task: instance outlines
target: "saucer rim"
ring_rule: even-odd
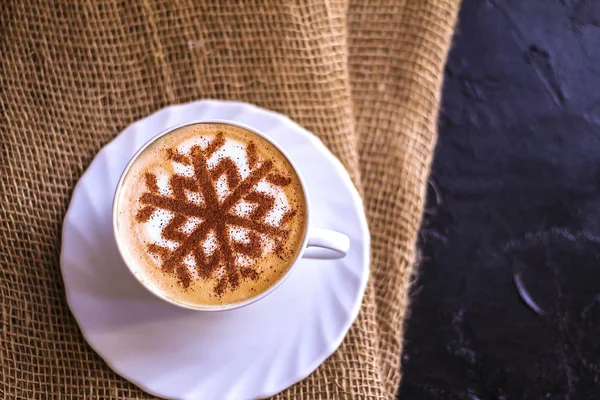
[[[270,118],[275,118],[286,124],[293,124],[295,129],[301,131],[312,142],[314,148],[330,160],[336,169],[336,173],[346,186],[350,188],[354,205],[361,211],[358,216],[362,235],[361,241],[365,249],[361,265],[363,265],[358,294],[353,307],[339,335],[334,340],[330,340],[314,360],[292,377],[288,376],[286,380],[278,385],[271,385],[270,391],[263,386],[258,394],[254,398],[263,398],[272,396],[303,380],[312,373],[332,355],[339,347],[357,318],[362,305],[370,273],[371,249],[371,238],[363,202],[356,187],[341,162],[321,141],[318,137],[288,117],[279,113],[261,108],[251,103],[205,99],[165,107],[133,122],[124,128],[109,142],[100,149],[79,179],[73,190],[68,208],[65,214],[61,228],[61,242],[60,267],[68,307],[85,341],[106,364],[114,372],[147,393],[160,398],[166,398],[161,394],[152,390],[142,381],[132,377],[125,371],[116,368],[112,362],[108,360],[90,339],[89,334],[81,324],[74,311],[72,292],[68,289],[69,283],[64,279],[65,251],[65,233],[73,213],[72,200],[76,192],[80,191],[85,176],[99,165],[101,161],[101,154],[118,145],[133,127],[159,114],[166,114],[170,111],[203,104],[209,107],[237,107],[249,109]],[[215,119],[211,117],[206,119]]]

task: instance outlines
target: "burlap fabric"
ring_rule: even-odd
[[[136,3],[88,0],[58,3],[2,2],[0,31],[1,177],[0,227],[1,353],[0,394],[6,398],[144,398],[149,396],[111,371],[83,340],[65,301],[59,266],[61,224],[75,184],[98,150],[129,124],[165,106],[205,98],[247,101],[286,114],[319,136],[343,162],[363,195],[372,234],[371,276],[360,315],[339,350],[309,377],[277,396],[294,399],[393,398],[400,378],[401,330],[407,307],[407,288],[415,253],[415,242],[423,208],[426,181],[435,139],[437,111],[443,68],[458,7],[458,0],[351,1],[331,0],[249,2],[147,1]]]

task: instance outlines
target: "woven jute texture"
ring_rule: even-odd
[[[131,123],[168,105],[206,98],[246,101],[287,115],[320,137],[345,165],[363,197],[372,235],[371,276],[359,316],[339,349],[310,376],[277,396],[290,399],[393,398],[400,379],[401,331],[407,308],[407,290],[415,253],[415,242],[423,208],[426,182],[436,136],[436,121],[443,68],[459,4],[457,0],[344,1],[340,0],[274,1],[148,1],[138,2],[89,0],[56,2],[2,2],[0,32],[1,177],[0,196],[0,325],[0,395],[4,398],[148,398],[146,394],[112,372],[84,341],[66,304],[59,264],[61,225],[75,184],[98,150]]]

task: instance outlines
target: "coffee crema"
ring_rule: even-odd
[[[227,124],[198,123],[179,128],[157,139],[138,156],[125,176],[117,201],[117,234],[126,260],[136,275],[173,301],[186,305],[199,306],[234,304],[251,298],[265,291],[281,279],[295,260],[303,242],[306,229],[306,204],[301,184],[290,163],[272,144],[252,132]]]

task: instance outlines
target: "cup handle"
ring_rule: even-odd
[[[314,228],[309,230],[307,246],[302,258],[313,259],[337,259],[345,257],[350,247],[350,241],[347,235],[338,232],[326,229]]]

